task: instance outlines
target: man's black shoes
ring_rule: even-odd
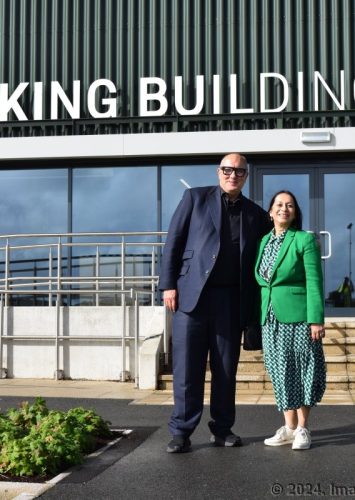
[[[231,433],[224,437],[220,437],[212,434],[210,441],[214,446],[221,447],[239,447],[244,446],[240,437],[232,433]],[[169,453],[185,453],[191,450],[191,443],[190,439],[183,436],[174,436],[172,440],[169,443],[166,451]]]
[[[220,437],[213,434],[212,435],[210,439],[210,441],[214,446],[225,447],[239,447],[243,446],[243,445],[242,441],[240,437],[232,433],[224,437]]]
[[[169,443],[166,451],[169,453],[184,453],[188,452],[191,448],[191,443],[190,439],[183,436],[174,436],[172,440]]]

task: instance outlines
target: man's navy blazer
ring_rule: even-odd
[[[178,289],[178,308],[185,312],[192,312],[196,306],[202,291],[214,266],[220,250],[220,240],[222,220],[222,209],[221,188],[216,186],[193,188],[186,190],[172,218],[163,254],[159,284],[161,290]],[[247,325],[256,313],[255,302],[258,290],[254,276],[254,268],[258,241],[270,230],[270,222],[266,212],[261,207],[242,195],[240,251],[240,291],[241,301],[239,305],[241,316],[241,327]]]

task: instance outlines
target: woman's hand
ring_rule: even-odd
[[[319,340],[323,338],[325,336],[325,332],[324,325],[322,324],[311,324],[311,336],[313,341]]]

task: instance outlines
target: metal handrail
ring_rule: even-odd
[[[140,232],[96,232],[74,233],[35,233],[0,235],[0,241],[6,242],[0,249],[5,252],[4,277],[0,279],[0,315],[0,373],[3,373],[3,341],[16,339],[27,340],[55,340],[56,367],[55,378],[60,378],[59,359],[59,345],[64,340],[96,340],[105,341],[120,340],[122,344],[122,363],[121,380],[126,380],[126,356],[125,352],[126,342],[135,340],[135,383],[138,388],[139,366],[138,346],[139,338],[139,301],[142,296],[151,296],[151,306],[157,302],[157,286],[158,278],[156,265],[160,257],[160,250],[164,244],[161,240],[166,233],[160,231],[150,232],[142,231]],[[95,295],[95,305],[99,306],[99,297],[102,293],[121,297],[121,306],[123,310],[122,336],[76,336],[60,335],[60,310],[63,296]],[[56,328],[55,335],[26,336],[4,335],[4,307],[8,306],[10,296],[29,296],[48,295],[48,306],[52,306],[55,300]],[[16,250],[33,250],[48,248],[48,258],[41,257],[41,263],[48,261],[48,275],[36,276],[38,269],[34,266],[33,275],[11,276],[11,258]],[[94,254],[89,257],[93,259],[92,266],[94,270],[93,276],[63,276],[63,269],[72,269],[72,261],[75,257],[63,255],[63,248],[76,246],[97,248]],[[151,252],[143,255],[151,259],[142,263],[150,265],[151,273],[131,276],[126,274],[128,255],[127,248],[135,247],[151,247]],[[110,260],[107,265],[118,265],[122,271],[116,276],[102,276],[100,272],[103,264],[101,260],[100,247],[115,246],[121,251],[109,259],[118,258],[116,264]],[[132,298],[135,310],[134,336],[126,336],[126,308],[128,295]],[[31,244],[17,244],[12,240],[29,238],[46,239],[56,238],[56,242],[39,242]],[[62,241],[74,238],[89,238],[105,237],[111,241]],[[164,327],[164,347],[166,359],[168,358],[169,340],[170,332]],[[156,241],[126,241],[134,237],[148,237],[156,237]],[[18,261],[22,263],[32,261],[36,262],[36,258]],[[132,254],[134,258],[143,254]],[[79,288],[70,289],[71,285]],[[144,290],[140,287],[150,287]],[[41,267],[41,272],[46,269]],[[117,241],[111,240],[117,237]]]
[[[134,368],[134,375],[135,387],[139,389],[139,341],[140,337],[139,332],[139,307],[138,296],[142,294],[150,294],[150,291],[142,290],[134,290],[133,288],[129,290],[111,290],[111,293],[118,293],[128,295],[133,299],[135,323],[134,328],[134,336],[129,335],[125,335],[125,328],[122,328],[122,336],[112,335],[60,335],[60,296],[68,292],[64,291],[55,292],[57,298],[55,311],[56,313],[56,330],[54,335],[4,335],[4,306],[3,295],[14,293],[11,291],[2,291],[0,296],[0,373],[3,373],[3,342],[11,340],[55,340],[55,371],[54,376],[55,380],[62,378],[59,374],[63,371],[59,369],[59,343],[64,340],[87,341],[105,341],[120,340],[122,348],[122,360],[126,360],[126,354],[125,349],[126,345],[126,341],[134,340],[134,351],[135,355]],[[125,382],[126,378],[125,361],[123,362],[121,374],[121,381]],[[21,293],[42,293],[37,290],[21,290]],[[101,290],[97,293],[106,293],[106,290]],[[93,293],[89,290],[85,290],[84,293]],[[126,316],[125,309],[122,316]]]
[[[101,246],[106,247],[110,245],[117,245],[117,243],[111,242],[83,242],[79,243],[71,242],[62,242],[62,247],[83,247],[81,246],[90,247],[94,247]],[[35,247],[38,248],[50,248],[48,247],[56,248],[58,244],[52,243],[47,244],[43,243],[42,244],[28,245],[23,245],[9,246],[10,249],[30,249]],[[126,246],[144,246],[153,245],[162,247],[164,244],[160,242],[126,242]],[[6,247],[1,247],[0,245],[0,250],[5,250]]]
[[[27,281],[29,287],[32,281],[33,287],[38,286],[41,280],[41,286],[48,286],[48,305],[51,305],[51,294],[53,290],[53,285],[57,284],[57,289],[61,290],[61,284],[65,281],[67,285],[74,284],[74,279],[79,282],[81,277],[65,277],[61,271],[63,267],[63,261],[67,261],[67,267],[71,269],[71,263],[78,257],[74,256],[63,256],[63,248],[83,247],[88,248],[96,248],[96,256],[84,256],[90,258],[95,258],[95,279],[95,288],[99,289],[100,284],[107,284],[100,281],[100,266],[105,265],[114,265],[113,261],[102,264],[99,248],[116,245],[120,253],[109,258],[119,257],[119,262],[115,262],[122,268],[119,276],[105,276],[106,281],[120,280],[119,288],[124,289],[127,282],[147,285],[154,292],[158,277],[156,273],[156,261],[159,257],[159,253],[164,244],[161,240],[166,233],[161,231],[136,231],[134,232],[96,232],[44,233],[29,233],[0,235],[0,245],[2,241],[7,242],[5,246],[0,246],[0,251],[5,251],[5,277],[0,279],[0,284],[5,291],[14,287],[14,281]],[[48,261],[48,276],[37,276],[33,275],[32,280],[25,276],[11,276],[10,269],[10,258],[14,251],[24,250],[44,249],[48,248],[48,258],[40,258],[41,263]],[[150,275],[132,276],[127,276],[126,271],[128,255],[127,249],[133,247],[146,247],[151,248],[151,253],[144,254],[144,257],[150,258],[150,262],[143,261],[143,264],[149,263],[152,271]],[[31,244],[17,244],[13,240],[30,238],[47,239],[55,238],[57,242],[38,242]],[[154,237],[155,241],[127,241],[133,237]],[[96,241],[63,241],[72,239],[95,238]],[[152,305],[157,301],[153,292],[152,297]],[[98,237],[105,237],[107,241],[97,241]],[[55,261],[57,265],[57,272],[53,273]],[[56,260],[53,254],[53,249],[57,250]],[[99,300],[97,295],[95,304],[99,305]],[[139,257],[139,255],[133,254],[129,257]],[[8,305],[8,300],[6,295],[6,305]],[[46,270],[42,266],[41,271]]]
[[[117,340],[121,341],[122,351],[122,360],[126,358],[126,341],[134,340],[134,344],[135,360],[134,364],[135,374],[134,372],[135,387],[139,389],[139,341],[140,337],[139,332],[139,305],[138,296],[144,294],[149,294],[152,292],[144,290],[131,289],[129,290],[110,290],[111,293],[116,293],[128,295],[133,299],[135,323],[133,336],[125,335],[125,328],[122,328],[122,336],[108,335],[60,335],[60,305],[61,303],[60,296],[69,292],[67,291],[57,291],[53,293],[57,296],[55,311],[56,315],[56,329],[55,334],[39,335],[9,335],[4,333],[4,303],[3,296],[12,294],[12,291],[1,291],[0,296],[0,373],[3,373],[3,341],[16,340],[55,340],[55,372],[54,376],[56,380],[63,378],[59,375],[63,372],[59,369],[59,343],[65,340],[68,341],[72,340],[79,341],[112,341]],[[20,293],[27,294],[40,294],[40,291],[32,290],[21,290]],[[121,376],[121,381],[125,381],[126,377],[125,362],[122,367]],[[125,302],[124,306],[123,317],[126,316],[125,308],[127,306]],[[91,290],[84,290],[83,293],[88,293],[93,294]],[[96,293],[108,293],[104,290],[101,290]],[[76,293],[73,290],[68,293]]]
[[[42,238],[59,237],[76,237],[99,236],[116,236],[120,237],[131,236],[163,236],[168,233],[164,231],[136,231],[134,232],[82,232],[60,233],[17,233],[4,235],[0,235],[0,240],[4,239],[21,238],[44,237]]]

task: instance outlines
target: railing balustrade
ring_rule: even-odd
[[[159,264],[165,232],[125,232],[109,233],[86,233],[19,234],[0,236],[0,295],[0,374],[4,377],[3,356],[3,341],[22,340],[55,340],[55,379],[62,378],[59,359],[60,345],[63,341],[119,341],[122,346],[122,361],[121,380],[126,381],[126,344],[134,340],[135,364],[134,376],[136,387],[139,387],[139,340],[142,340],[139,329],[139,305],[160,305],[160,297],[157,288]],[[73,297],[93,296],[93,305],[99,306],[102,295],[109,296],[113,305],[120,304],[123,308],[121,331],[120,335],[65,335],[60,333],[60,307],[65,303],[69,305],[74,304]],[[36,297],[46,297],[49,308],[55,306],[56,324],[55,332],[47,335],[9,335],[4,330],[4,315],[6,306],[20,303],[29,304],[29,299],[36,303]],[[126,309],[130,300],[134,308],[134,335],[127,335]],[[169,322],[166,316],[164,331],[164,347],[166,360],[168,358],[169,342]],[[116,268],[115,275],[104,275],[103,271],[107,265],[109,269]],[[115,249],[114,253],[102,253],[104,247]],[[73,255],[73,249],[80,247],[84,249],[77,255]],[[75,275],[91,270],[92,276]],[[92,259],[92,264],[82,263],[86,259]],[[37,251],[41,253],[40,257],[34,255]],[[128,266],[132,270],[128,276]],[[138,272],[147,269],[147,273]],[[144,247],[151,250],[144,252]],[[34,239],[35,243],[27,242]],[[26,257],[29,251],[32,255]]]

